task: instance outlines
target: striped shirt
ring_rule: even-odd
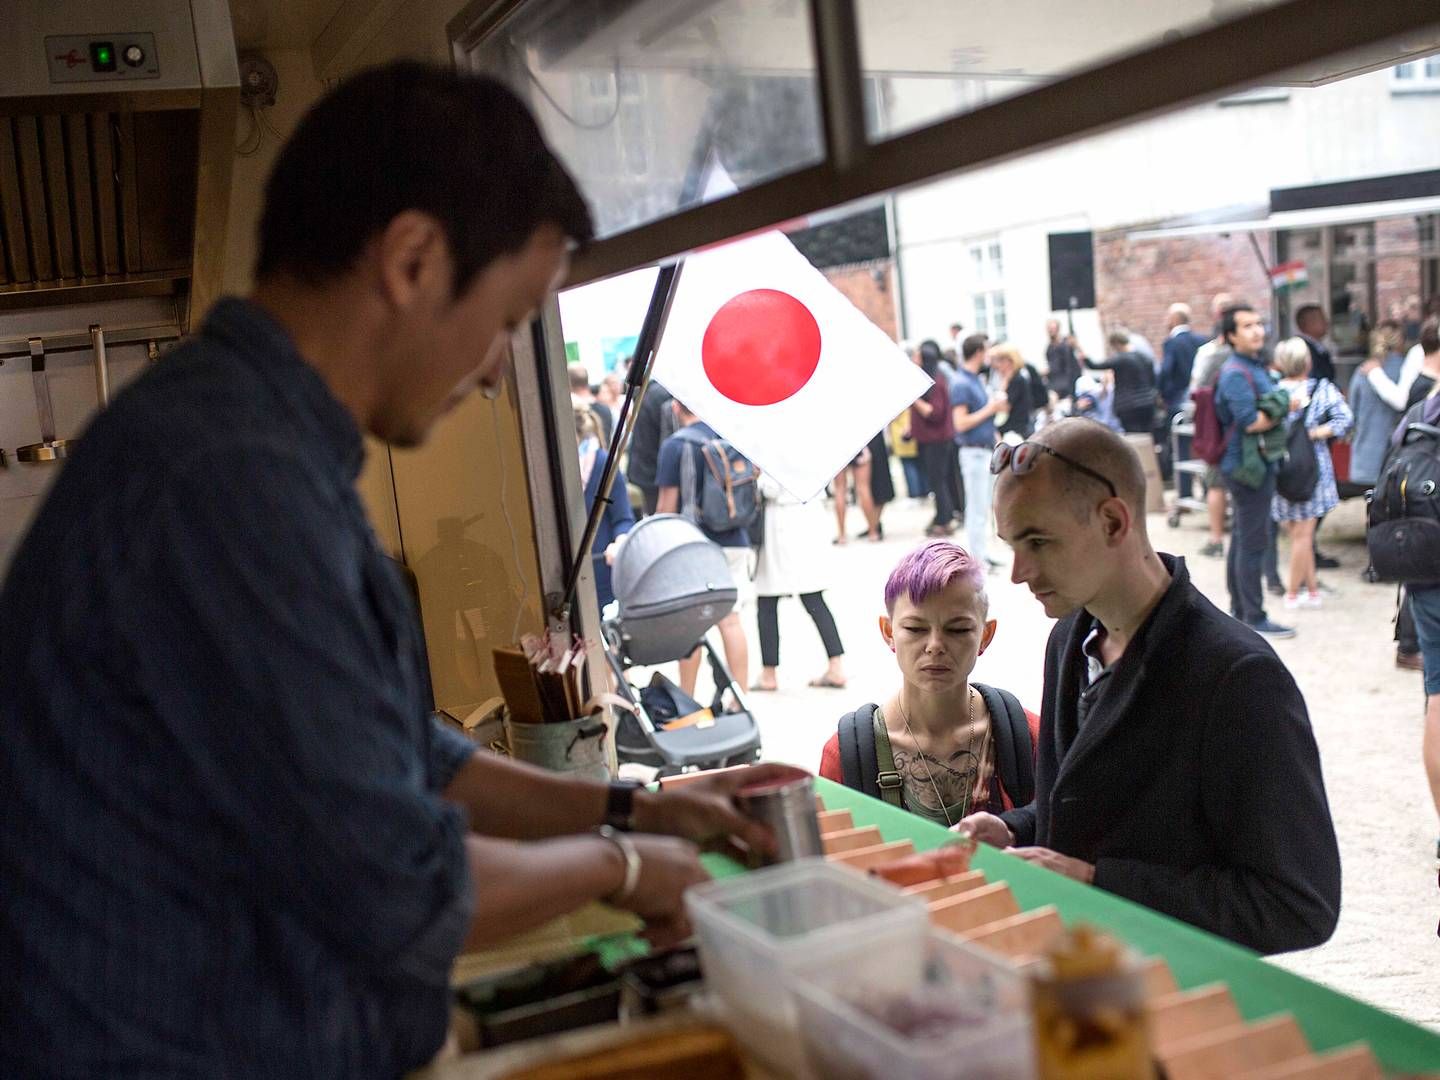
[[[275,322],[252,304],[230,299],[219,303],[201,332],[123,391],[80,440],[16,556],[0,600],[0,1075],[137,1077],[386,1076],[424,1063],[442,1043],[447,1023],[447,977],[474,905],[463,850],[463,813],[437,795],[474,747],[429,719],[423,646],[409,594],[376,543],[354,488],[364,451],[357,425]]]

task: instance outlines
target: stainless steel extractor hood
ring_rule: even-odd
[[[5,31],[0,36],[0,255],[0,311],[154,296],[172,297],[181,331],[219,294],[239,83],[233,36],[226,0],[3,0]]]

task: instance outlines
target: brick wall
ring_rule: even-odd
[[[896,302],[894,268],[893,259],[882,259],[868,262],[829,268],[823,271],[827,279],[881,329],[893,339],[898,338],[898,320]]]
[[[1268,281],[1247,235],[1186,237],[1136,242],[1126,240],[1126,229],[1095,234],[1095,278],[1097,307],[1104,330],[1120,324],[1147,337],[1158,350],[1166,337],[1165,312],[1172,302],[1185,302],[1192,308],[1195,330],[1207,334],[1210,328],[1210,304],[1215,293],[1224,291],[1267,312],[1270,294]],[[1268,240],[1261,237],[1261,251],[1270,259]]]
[[[1375,322],[1389,318],[1392,303],[1403,304],[1408,297],[1419,294],[1421,290],[1420,263],[1417,253],[1419,240],[1417,220],[1412,216],[1381,219],[1375,222],[1376,264],[1376,303]],[[1387,252],[1405,253],[1387,256]]]

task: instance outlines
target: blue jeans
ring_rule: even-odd
[[[900,458],[902,464],[908,496],[912,498],[924,498],[931,493],[921,464],[918,457]]]
[[[1263,576],[1267,553],[1271,549],[1272,529],[1271,505],[1275,490],[1275,472],[1270,470],[1260,488],[1254,490],[1225,476],[1234,512],[1232,537],[1227,556],[1227,583],[1233,615],[1252,627],[1266,620],[1263,597]]]
[[[966,495],[964,514],[967,549],[984,570],[986,563],[994,478],[990,472],[990,462],[994,451],[985,448],[961,447],[959,451],[960,468]]]
[[[1440,586],[1407,586],[1406,591],[1413,615],[1423,661],[1424,673],[1424,688],[1427,696],[1440,695]]]

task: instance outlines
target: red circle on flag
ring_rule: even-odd
[[[819,364],[822,334],[813,315],[806,306],[790,294],[768,288],[742,292],[722,305],[708,324],[702,339],[702,363],[707,376],[720,394],[740,404],[756,406],[775,404],[792,396],[808,382]]]

